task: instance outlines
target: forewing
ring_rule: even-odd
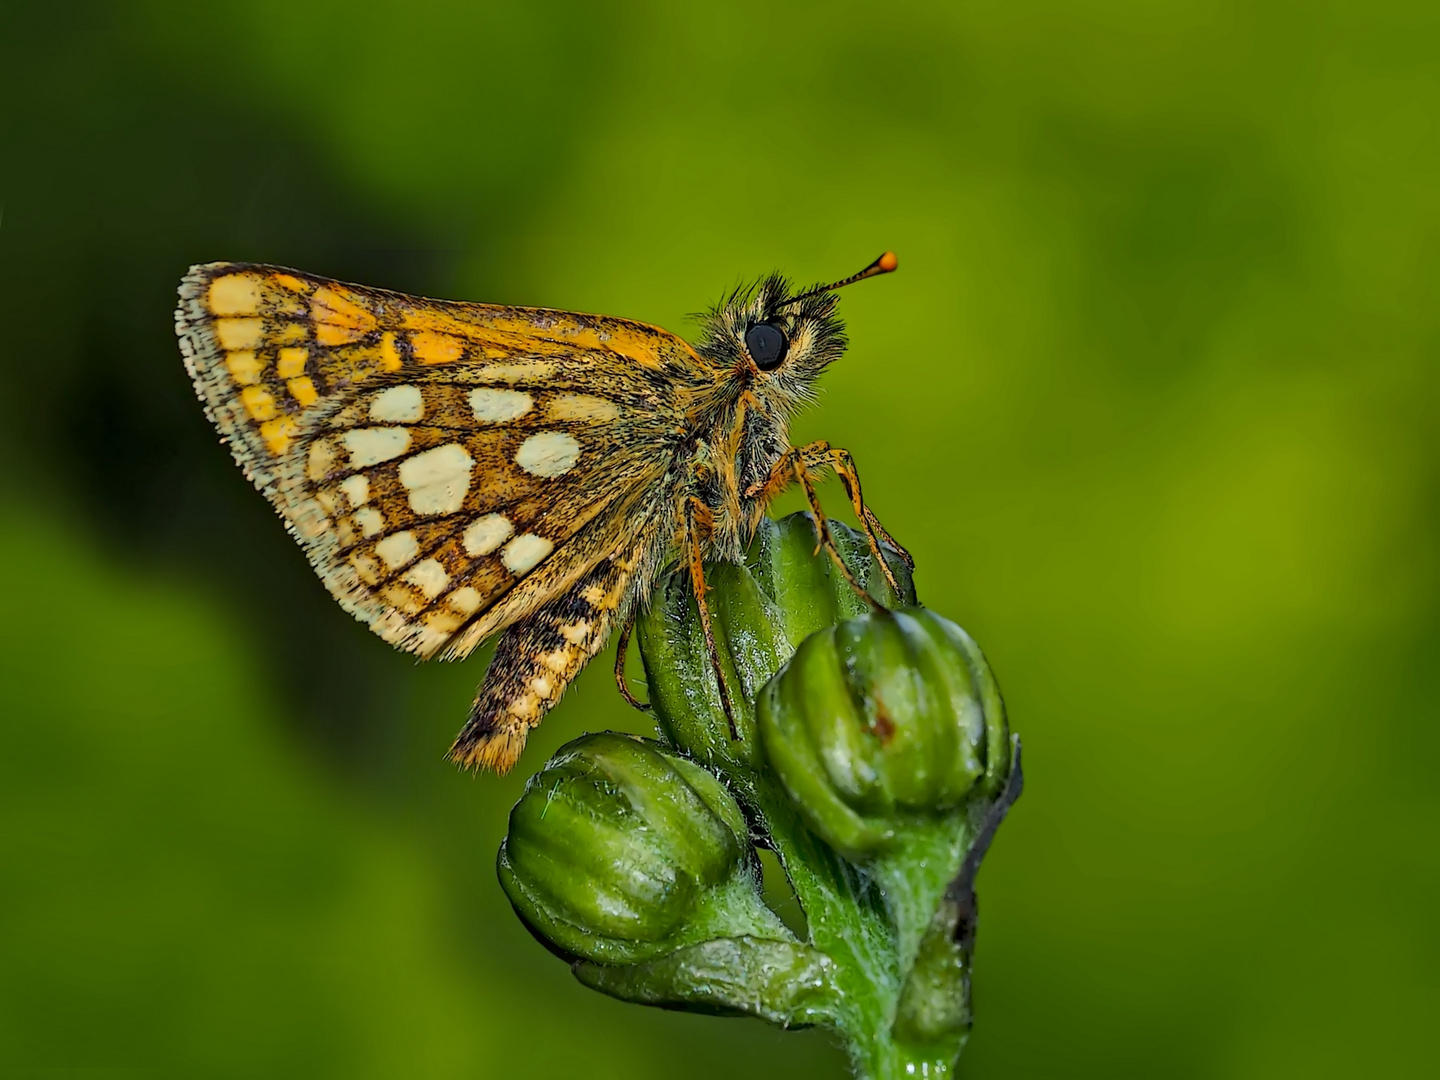
[[[278,267],[221,263],[194,267],[181,283],[177,328],[188,368],[208,413],[247,476],[274,503],[327,587],[345,608],[391,643],[421,655],[463,656],[489,634],[540,606],[625,542],[627,513],[663,476],[684,427],[683,388],[697,377],[698,361],[686,343],[660,329],[624,320],[545,310],[435,301],[331,281]]]

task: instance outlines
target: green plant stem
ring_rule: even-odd
[[[897,1077],[947,1075],[959,1047],[915,1048],[898,1043],[892,1032],[903,972],[884,898],[875,881],[852,867],[810,833],[781,791],[763,782],[754,786],[753,797],[765,819],[772,844],[809,922],[811,943],[835,961],[833,1028],[844,1038],[857,1075],[868,1080],[890,1080]]]
[[[859,864],[848,861],[807,827],[795,802],[781,787],[761,749],[755,721],[754,698],[808,634],[865,613],[868,609],[825,557],[816,557],[811,522],[799,516],[763,526],[744,566],[708,566],[716,643],[740,739],[730,738],[688,581],[665,582],[637,630],[661,735],[718,774],[774,850],[808,921],[809,942],[770,946],[764,962],[806,973],[809,981],[799,998],[775,993],[757,972],[760,946],[734,943],[715,947],[752,972],[748,979],[716,975],[690,980],[665,968],[636,974],[633,980],[615,969],[577,971],[586,984],[632,1000],[706,1008],[730,994],[731,1004],[751,995],[742,1011],[781,1023],[816,1023],[843,1038],[857,1077],[866,1080],[951,1076],[968,1032],[968,945],[958,940],[959,909],[947,896],[982,823],[973,813],[919,814],[897,821],[894,845]],[[834,534],[847,563],[884,606],[915,605],[908,569],[895,560],[891,566],[902,582],[902,596],[889,591],[861,535],[839,526]],[[1003,710],[991,678],[981,689],[995,699],[988,714],[997,719],[978,792],[989,793],[1005,778],[1008,762]],[[693,958],[708,973],[710,956]]]

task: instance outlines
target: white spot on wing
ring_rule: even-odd
[[[505,545],[502,554],[502,561],[507,570],[518,577],[527,573],[553,550],[553,542],[534,534],[526,533],[518,536]]]
[[[477,590],[470,586],[462,586],[451,593],[447,598],[447,602],[450,607],[464,615],[471,615],[479,608],[483,598]]]
[[[489,423],[500,423],[514,420],[528,412],[533,406],[533,399],[527,392],[481,387],[471,391],[469,401],[474,414],[478,421]]]
[[[548,417],[553,420],[608,421],[616,419],[620,412],[615,403],[607,399],[585,394],[565,394],[557,397],[551,402],[547,411]]]
[[[302,537],[311,538],[319,535],[328,529],[331,523],[315,498],[307,498],[300,502],[295,508],[291,521],[296,530]]]
[[[562,475],[572,469],[580,454],[580,445],[572,435],[564,432],[547,431],[534,434],[523,442],[516,454],[515,461],[521,468],[535,476],[550,478]]]
[[[418,552],[418,543],[412,532],[408,530],[389,535],[374,545],[375,552],[392,570],[411,561]]]
[[[408,491],[410,506],[417,514],[434,515],[456,513],[461,507],[470,484],[473,459],[467,450],[458,443],[451,443],[422,452],[402,462],[398,470],[399,479]]]
[[[547,361],[526,361],[512,364],[497,363],[487,365],[477,370],[469,381],[482,382],[489,384],[507,382],[512,384],[524,380],[542,380],[551,376],[555,370],[555,363]]]
[[[412,648],[419,655],[427,658],[431,656],[448,641],[450,635],[449,631],[430,625],[415,627]]]
[[[369,481],[365,475],[357,473],[348,477],[338,485],[340,490],[345,496],[351,508],[361,506],[369,500]]]
[[[374,507],[364,506],[353,513],[352,519],[359,528],[364,536],[371,537],[384,530],[385,520],[382,514]]]
[[[467,527],[463,535],[463,544],[468,554],[475,556],[485,555],[499,548],[513,533],[513,524],[501,514],[489,514],[478,518]]]
[[[351,456],[351,468],[363,468],[384,462],[399,456],[408,449],[411,439],[410,432],[402,427],[370,427],[352,429],[344,433],[343,441]]]
[[[336,467],[337,449],[331,440],[325,439],[319,439],[312,443],[309,449],[307,457],[307,476],[312,480],[318,481],[323,479]]]
[[[588,637],[591,627],[590,622],[583,620],[575,623],[560,626],[559,631],[566,641],[573,645],[579,645]]]
[[[465,616],[457,612],[449,606],[447,601],[446,605],[432,609],[425,617],[425,624],[427,629],[447,637],[465,623]]]
[[[381,579],[380,569],[374,558],[362,552],[358,552],[351,555],[348,560],[359,578],[365,583],[372,586],[377,585]]]
[[[419,562],[404,575],[403,580],[417,588],[428,599],[433,599],[441,593],[450,581],[449,575],[439,561],[433,558],[428,558]]]
[[[370,403],[369,417],[372,421],[405,423],[417,422],[423,418],[424,410],[421,388],[413,385],[401,385],[388,388],[375,396]]]

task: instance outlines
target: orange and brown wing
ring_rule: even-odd
[[[686,343],[662,330],[626,320],[553,311],[437,301],[339,283],[282,268],[222,263],[193,267],[182,282],[176,325],[188,369],[210,416],[245,473],[275,506],[327,587],[345,608],[392,644],[424,656],[462,657],[490,634],[537,609],[625,543],[627,514],[664,474],[685,421],[678,389],[695,379],[699,361]]]

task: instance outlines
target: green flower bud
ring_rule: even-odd
[[[905,821],[955,809],[977,791],[986,792],[1009,772],[1005,716],[997,685],[978,647],[959,627],[925,609],[881,610],[820,630],[805,640],[785,667],[763,689],[755,706],[761,741],[772,768],[812,829],[845,856],[861,860],[887,847]]]
[[[762,520],[742,565],[717,563],[705,565],[714,638],[739,738],[733,738],[720,703],[719,691],[688,574],[682,571],[661,582],[648,609],[639,618],[636,631],[657,720],[664,737],[693,757],[732,776],[764,769],[752,706],[759,692],[809,633],[863,613],[868,608],[825,551],[817,554],[814,518],[802,511],[778,521]],[[916,603],[909,569],[896,553],[886,559],[902,590],[899,597],[890,589],[863,533],[831,520],[831,535],[852,576],[883,606]]]
[[[692,937],[736,932],[766,935],[779,924],[760,910],[750,866],[747,824],[735,800],[711,774],[692,762],[663,752],[653,743],[612,732],[585,736],[565,746],[529,783],[511,814],[509,833],[499,852],[498,871],[502,887],[519,915],[543,938],[570,955],[607,963],[630,963],[665,954]]]

